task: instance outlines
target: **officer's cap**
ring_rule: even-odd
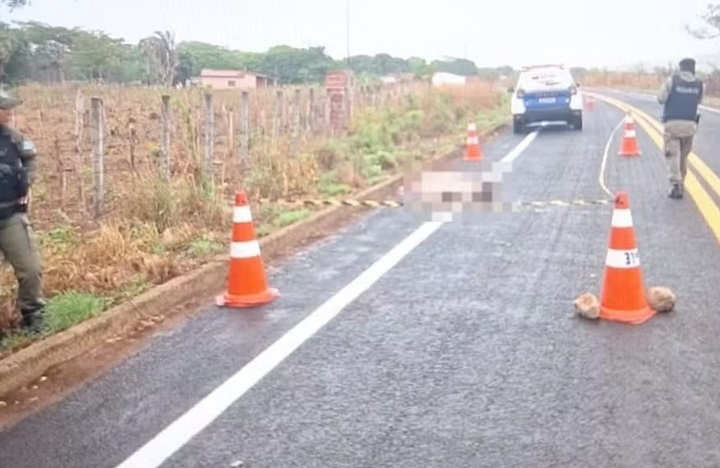
[[[24,103],[22,99],[14,98],[7,94],[4,90],[0,90],[0,109],[6,110],[10,110]]]
[[[693,70],[695,69],[696,61],[692,58],[684,58],[679,62],[679,66],[681,70]]]

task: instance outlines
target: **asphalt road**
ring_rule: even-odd
[[[246,468],[475,467],[708,467],[720,465],[720,357],[716,344],[720,329],[717,313],[720,278],[718,243],[691,200],[668,200],[664,162],[658,147],[639,129],[640,158],[618,158],[618,134],[611,143],[605,174],[608,189],[628,191],[646,284],[670,286],[679,296],[678,310],[638,326],[580,320],[573,314],[572,299],[586,291],[599,293],[613,206],[553,207],[532,211],[472,214],[441,225],[426,224],[414,247],[406,241],[430,215],[386,207],[299,255],[269,276],[284,297],[264,309],[245,311],[208,309],[178,328],[154,339],[146,348],[72,396],[0,434],[1,468],[91,468],[160,466],[133,462],[129,457],[175,421],[179,421],[146,448],[168,467],[228,467],[241,460]],[[543,129],[515,160],[503,184],[507,200],[596,199],[606,197],[598,181],[604,147],[623,114],[603,102],[586,114],[584,131]],[[720,171],[711,132],[720,122],[720,115],[706,115],[696,152]],[[524,139],[506,132],[484,147],[487,163],[500,160]],[[305,318],[330,320],[310,328],[295,329],[290,339],[286,333]],[[242,369],[240,383],[210,393]],[[193,419],[178,419],[202,400]],[[400,244],[394,267],[387,253]]]
[[[720,174],[720,135],[716,130],[720,124],[720,109],[705,106],[701,106],[701,121],[699,127],[699,132],[694,142],[694,151],[703,158],[704,162],[713,169],[716,174]],[[622,100],[627,103],[643,111],[658,121],[660,121],[661,113],[661,108],[653,94],[632,92],[623,92],[615,90],[597,89],[611,97]]]

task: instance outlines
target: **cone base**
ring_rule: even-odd
[[[648,305],[638,310],[619,310],[600,305],[600,318],[605,320],[626,323],[637,325],[644,323],[655,315],[655,312]]]
[[[269,303],[280,297],[279,289],[274,288],[266,288],[268,289],[258,293],[245,295],[236,295],[226,292],[222,295],[216,296],[216,305],[220,307],[245,308],[252,308],[261,306]]]
[[[641,152],[639,151],[624,151],[622,150],[618,152],[619,157],[620,156],[629,157],[636,157],[641,156]]]
[[[466,161],[478,161],[483,159],[483,157],[482,153],[474,153],[470,152],[465,154],[464,159]]]

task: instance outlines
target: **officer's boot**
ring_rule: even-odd
[[[669,198],[676,199],[682,199],[683,197],[683,193],[681,185],[678,183],[672,185],[672,188],[668,195]]]
[[[43,309],[38,309],[40,310],[21,311],[22,319],[21,324],[22,328],[33,333],[40,333],[42,330],[44,325],[43,314]]]

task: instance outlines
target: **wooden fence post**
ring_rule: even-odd
[[[93,215],[97,219],[101,217],[103,213],[104,197],[104,125],[103,118],[104,112],[102,99],[97,97],[91,97],[91,133],[92,155],[92,166],[94,197]]]
[[[161,177],[166,182],[170,182],[170,152],[171,130],[171,118],[170,95],[162,95],[162,149],[161,162]]]
[[[243,160],[247,160],[249,156],[250,135],[249,126],[249,95],[248,91],[242,91],[241,95],[240,116],[241,147],[240,156],[241,161]]]
[[[203,170],[205,174],[205,180],[212,184],[214,180],[213,171],[214,147],[214,95],[210,92],[205,92],[204,96],[206,120],[205,133],[205,155],[203,167]]]

